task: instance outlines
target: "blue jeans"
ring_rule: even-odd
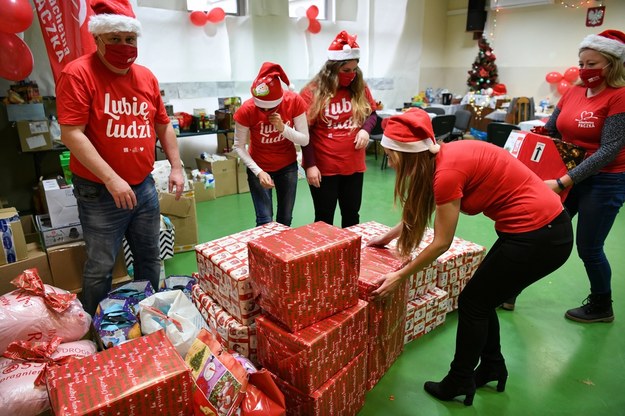
[[[83,274],[83,283],[82,296],[84,309],[93,316],[100,301],[106,297],[112,286],[112,272],[124,235],[134,256],[134,280],[149,280],[155,289],[158,289],[160,270],[159,243],[160,215],[158,196],[151,174],[140,184],[133,186],[138,205],[132,210],[117,208],[111,195],[103,184],[96,183],[73,175],[74,194],[77,199],[79,216],[83,230],[87,256]]]
[[[277,200],[277,208],[276,221],[286,226],[290,226],[292,221],[292,214],[295,202],[297,187],[297,163],[295,162],[275,172],[265,172],[270,175],[274,182]],[[273,221],[273,213],[272,190],[263,188],[258,177],[251,170],[247,169],[248,182],[252,199],[256,214],[256,225],[259,226]]]
[[[578,255],[583,262],[590,282],[590,289],[592,294],[606,294],[611,292],[611,268],[604,251],[604,243],[614,223],[616,217],[625,200],[625,173],[598,173],[573,186],[564,204],[572,217],[578,215],[576,234],[576,243]]]

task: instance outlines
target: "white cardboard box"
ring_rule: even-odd
[[[57,179],[42,180],[42,187],[44,193],[52,228],[59,228],[75,224],[80,223],[77,206],[77,201],[73,193],[73,186],[67,186],[61,187]]]

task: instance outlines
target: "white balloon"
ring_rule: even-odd
[[[297,20],[296,24],[297,28],[303,31],[307,30],[307,29],[309,25],[309,19],[306,17],[299,17]]]
[[[297,7],[295,11],[295,16],[298,17],[305,17],[306,15],[306,9],[302,6],[298,7]]]
[[[208,21],[204,27],[204,31],[206,35],[210,37],[214,37],[217,33],[217,24],[212,23]]]

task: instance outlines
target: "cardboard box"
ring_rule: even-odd
[[[213,174],[215,182],[215,196],[218,197],[230,195],[237,193],[237,160],[229,156],[228,155],[226,160],[208,161],[196,157],[196,161],[198,169],[211,172]]]
[[[232,151],[234,140],[234,132],[229,132],[225,133],[217,133],[217,153],[221,154],[226,153]]]
[[[250,192],[249,184],[248,182],[247,167],[243,161],[237,158],[237,190],[239,194],[244,193]]]
[[[197,203],[216,199],[215,192],[215,187],[206,187],[206,184],[203,182],[193,182],[195,198],[196,202]]]
[[[35,216],[36,225],[39,232],[40,241],[45,248],[51,247],[57,245],[69,243],[83,240],[83,231],[80,223],[56,228],[53,228],[51,224],[49,215],[39,215]]]
[[[17,121],[16,124],[22,151],[27,152],[39,151],[52,149],[52,139],[49,130],[48,120],[39,120],[37,121]]]
[[[15,208],[2,208],[0,211],[0,265],[9,263],[13,263],[26,258],[28,254],[23,230],[20,218]]]
[[[188,251],[193,250],[199,239],[197,224],[197,213],[195,203],[195,197],[193,192],[183,193],[179,200],[175,200],[175,194],[165,193],[159,193],[160,210],[161,214],[169,218],[173,224],[175,229],[174,252]]]
[[[72,360],[63,365],[49,367],[47,375],[47,387],[53,412],[57,416],[132,415],[193,415],[192,400],[194,382],[190,370],[166,336],[164,331],[158,331],[79,360]]]
[[[83,271],[86,260],[86,254],[85,243],[81,241],[72,243],[54,246],[46,249],[51,273],[54,286],[76,293],[80,292],[82,288]],[[129,280],[122,250],[119,251],[112,275],[114,285]]]
[[[48,180],[43,180],[41,184],[41,189],[43,189],[44,195],[50,218],[52,228],[58,228],[70,225],[74,225],[80,223],[78,215],[77,201],[73,193],[73,187],[59,183],[59,179],[52,179]]]
[[[8,121],[42,120],[46,120],[44,105],[43,103],[32,103],[28,104],[10,104],[6,105]]]
[[[4,294],[16,289],[16,287],[10,283],[11,281],[26,269],[36,268],[41,279],[46,284],[53,285],[53,281],[46,252],[39,248],[39,244],[35,243],[27,244],[27,258],[20,261],[0,266],[0,295]]]
[[[36,242],[36,243],[40,242],[40,235],[35,223],[35,219],[33,215],[21,215],[20,219],[22,226],[26,243],[32,243]]]

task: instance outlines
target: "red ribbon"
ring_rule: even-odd
[[[46,292],[44,284],[38,274],[37,269],[33,268],[34,269],[28,269],[10,282],[20,289],[42,298],[48,307],[59,313],[65,311],[70,306],[72,301],[76,298],[76,294],[68,293],[64,293]]]

